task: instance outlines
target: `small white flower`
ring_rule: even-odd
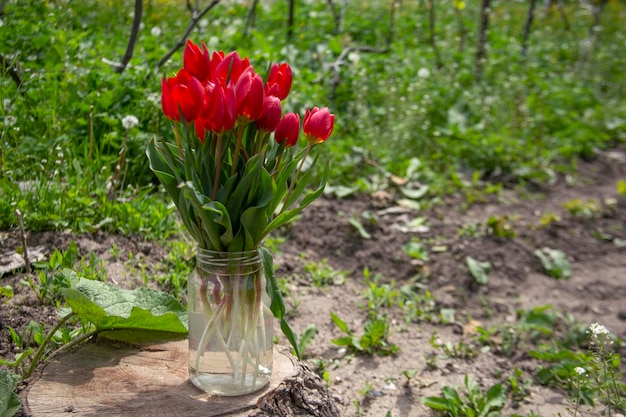
[[[419,78],[423,78],[424,79],[429,77],[430,75],[430,70],[427,70],[429,69],[423,67],[418,70],[417,74]]]
[[[157,37],[161,35],[162,31],[160,27],[156,26],[154,27],[152,27],[150,32],[152,36]]]
[[[600,323],[593,323],[590,327],[588,333],[594,336],[607,335],[610,333],[608,329],[604,326],[599,324]]]
[[[161,106],[161,96],[157,93],[151,93],[146,96],[146,100],[156,106]]]
[[[586,371],[584,368],[580,367],[575,367],[574,370],[578,375],[583,375],[587,372]]]
[[[17,117],[9,115],[7,116],[5,116],[5,123],[7,127],[15,125],[17,121]]]
[[[139,123],[138,118],[132,115],[128,115],[123,118],[122,119],[122,124],[124,128],[129,129],[133,128],[135,126]]]

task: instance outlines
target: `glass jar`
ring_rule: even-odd
[[[273,361],[273,319],[261,260],[258,251],[238,252],[220,252],[198,249],[196,267],[188,280],[189,342],[189,377],[195,386],[211,394],[227,396],[243,395],[263,388],[270,380]]]

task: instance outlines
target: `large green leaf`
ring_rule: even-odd
[[[130,333],[134,330],[141,331],[151,331],[174,334],[184,337],[187,332],[187,325],[188,319],[186,309],[175,299],[167,293],[142,287],[132,290],[126,290],[103,282],[79,278],[74,271],[65,270],[64,274],[71,275],[71,287],[62,289],[61,293],[72,310],[82,319],[91,322],[99,332],[119,330]],[[117,337],[123,341],[129,338]]]
[[[0,417],[13,417],[21,407],[21,403],[18,395],[14,392],[20,381],[20,378],[16,375],[6,370],[0,369]]]

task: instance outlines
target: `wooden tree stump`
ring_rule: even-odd
[[[245,396],[229,397],[210,396],[194,387],[189,380],[187,370],[188,353],[186,340],[142,347],[132,347],[103,343],[91,343],[51,361],[29,383],[27,388],[22,393],[23,408],[34,417],[61,416],[65,415],[84,416],[166,417],[174,416],[197,417],[228,416],[246,416],[250,412],[270,412],[258,415],[284,416],[307,415],[324,417],[339,416],[338,409],[323,387],[322,380],[303,363],[299,363],[286,349],[275,348],[273,373],[270,383],[265,389]],[[308,401],[312,406],[311,410],[320,410],[315,414],[306,414],[301,401]],[[276,414],[277,404],[282,414]]]

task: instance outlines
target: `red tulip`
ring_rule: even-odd
[[[209,81],[211,58],[206,46],[202,41],[202,51],[199,46],[195,44],[190,40],[188,40],[184,51],[183,62],[183,68],[187,70],[192,75],[198,79],[202,83]]]
[[[196,124],[196,131],[201,140],[204,140],[204,129],[217,133],[232,129],[235,123],[236,117],[236,104],[235,93],[233,89],[229,87],[224,87],[219,83],[214,83],[208,82],[205,88],[205,99],[206,103],[199,117],[201,122]]]
[[[224,57],[216,66],[214,76],[214,80],[219,80],[224,86],[229,82],[236,84],[243,73],[250,65],[249,61],[247,57],[242,60],[237,52],[233,51]]]
[[[185,121],[190,121],[196,118],[202,109],[204,102],[202,84],[185,69],[181,69],[178,74],[174,77],[162,79],[162,108],[165,115],[172,120],[181,121],[181,111]]]
[[[213,82],[216,80],[217,68],[219,65],[224,59],[224,52],[222,51],[214,51],[212,55],[210,63],[209,80]]]
[[[289,93],[292,85],[292,71],[290,67],[287,63],[279,64],[275,63],[271,66],[265,91],[267,95],[277,96],[280,100],[284,100]]]
[[[320,109],[315,107],[312,109],[306,111],[303,126],[303,131],[308,141],[312,144],[316,144],[324,142],[329,137],[333,130],[334,126],[334,115],[330,113],[327,107]]]
[[[236,84],[235,88],[237,103],[237,114],[243,116],[249,120],[257,120],[262,116],[264,99],[264,88],[262,78],[256,73],[252,67],[249,67],[240,77]]]
[[[287,113],[280,121],[275,131],[274,135],[276,142],[280,144],[284,143],[286,147],[292,147],[297,143],[300,129],[300,119],[299,115],[292,113]]]
[[[282,113],[282,107],[281,102],[279,98],[274,96],[266,96],[264,99],[262,116],[255,123],[256,127],[263,130],[267,132],[275,131],[280,121]]]

